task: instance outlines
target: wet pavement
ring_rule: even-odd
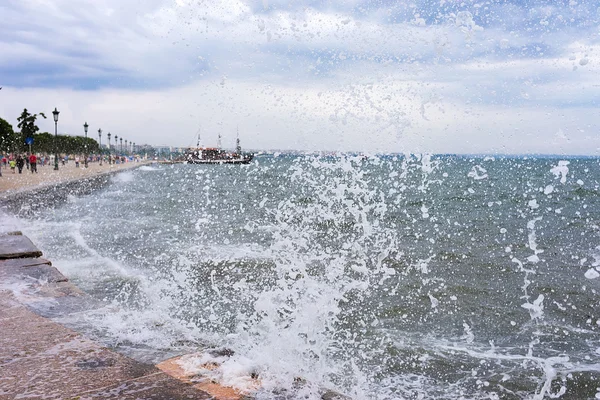
[[[35,312],[36,308],[31,306],[42,299],[47,303],[84,302],[86,295],[68,281],[49,261],[38,257],[42,254],[24,235],[0,235],[0,399],[104,399],[208,399],[213,397],[207,393],[168,375],[153,365],[144,364],[117,353]]]

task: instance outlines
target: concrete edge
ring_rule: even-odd
[[[45,184],[30,186],[15,190],[7,190],[0,193],[0,201],[6,201],[15,200],[14,198],[18,196],[47,191],[54,191],[63,187],[94,180],[116,174],[120,172],[134,170],[142,166],[152,164],[149,162],[140,162],[131,167],[101,172],[92,176],[86,176],[78,177],[57,182],[49,182]]]

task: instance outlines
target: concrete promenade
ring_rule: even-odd
[[[60,184],[80,179],[96,177],[105,174],[113,173],[122,170],[138,167],[150,161],[134,162],[130,162],[119,164],[111,164],[111,166],[104,162],[102,166],[95,162],[90,164],[86,170],[81,163],[80,168],[75,168],[75,162],[71,161],[63,165],[59,165],[59,170],[55,172],[53,165],[37,166],[38,173],[32,173],[24,167],[21,175],[17,171],[13,174],[9,168],[2,167],[2,177],[0,177],[0,194],[8,194]]]

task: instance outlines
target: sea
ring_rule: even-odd
[[[138,360],[155,363],[174,356],[224,348],[217,382],[252,391],[249,375],[260,380],[262,386],[253,393],[257,399],[320,399],[326,389],[357,399],[600,399],[600,158],[534,156],[378,155],[351,154],[319,155],[262,154],[249,165],[147,165],[111,176],[105,183],[83,193],[69,193],[61,201],[47,201],[52,194],[2,204],[3,220],[21,229],[70,280],[94,299],[93,307],[57,314],[54,319]]]

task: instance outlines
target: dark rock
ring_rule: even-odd
[[[102,368],[109,367],[115,365],[116,361],[112,358],[104,359],[97,358],[88,359],[79,361],[74,364],[79,368],[84,369],[89,369]]]
[[[353,400],[349,397],[341,394],[331,390],[327,390],[326,392],[322,394],[321,399],[324,400]]]
[[[234,355],[235,353],[233,350],[225,348],[221,349],[213,349],[208,351],[208,353],[214,357],[230,357]]]

